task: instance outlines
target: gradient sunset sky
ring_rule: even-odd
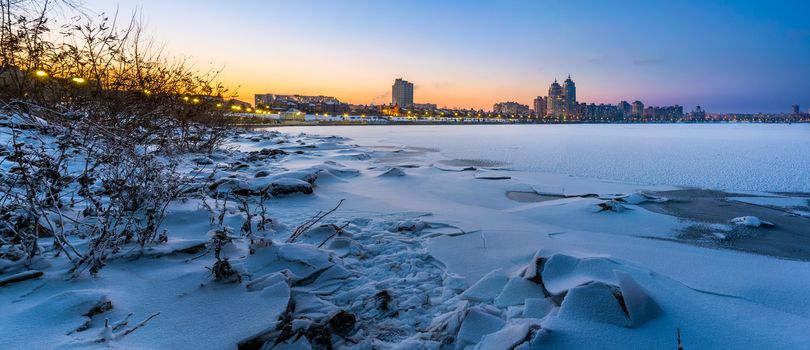
[[[119,11],[125,15],[140,7],[151,35],[173,53],[193,57],[200,68],[225,66],[224,80],[238,89],[240,99],[252,102],[254,93],[309,94],[331,95],[350,103],[390,103],[390,86],[398,76],[415,83],[415,102],[490,110],[493,103],[512,100],[531,105],[533,97],[547,94],[548,85],[556,78],[562,80],[570,73],[577,85],[578,101],[615,104],[621,100],[640,100],[647,105],[683,105],[687,111],[699,104],[711,112],[788,112],[791,104],[799,104],[804,112],[810,107],[810,1],[520,1],[516,0],[484,1],[291,0],[287,1],[139,0],[84,0],[85,7],[97,13]]]

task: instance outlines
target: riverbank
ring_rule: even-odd
[[[377,122],[355,121],[341,121],[330,122],[320,121],[316,122],[298,121],[254,122],[247,123],[243,122],[235,122],[228,124],[235,127],[291,127],[314,126],[372,126],[389,125],[394,126],[417,125],[436,125],[440,126],[455,125],[657,125],[676,124],[680,125],[687,124],[783,124],[787,125],[794,124],[808,124],[810,121],[796,121],[792,122],[784,121],[669,121],[647,122],[625,122],[577,121],[568,122],[558,121],[539,121],[510,120],[498,122],[439,122],[419,121],[407,122],[393,121]]]

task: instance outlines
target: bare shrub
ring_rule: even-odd
[[[136,249],[168,241],[168,234],[158,232],[169,204],[192,193],[190,189],[206,179],[178,172],[178,155],[189,152],[211,152],[222,143],[225,134],[227,89],[217,79],[220,70],[198,71],[185,59],[174,59],[144,38],[143,29],[135,14],[123,26],[118,16],[93,18],[82,13],[71,0],[0,0],[0,127],[11,135],[0,151],[0,183],[0,262],[0,273],[33,264],[42,254],[65,255],[73,264],[72,272],[75,277],[86,271],[96,275],[110,256],[124,249]],[[82,24],[54,25],[55,13],[74,16],[71,20]],[[41,237],[52,238],[53,251],[44,252],[39,243]],[[79,244],[68,237],[82,238]]]

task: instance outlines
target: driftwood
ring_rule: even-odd
[[[346,199],[341,199],[337,205],[329,211],[323,212],[319,212],[309,220],[303,224],[297,227],[291,235],[287,240],[286,243],[293,243],[305,232],[321,220],[335,211],[336,211],[345,200]]]
[[[38,278],[43,276],[44,274],[42,271],[32,270],[8,276],[4,278],[0,278],[0,287],[1,287],[15,283]]]
[[[342,233],[344,228],[348,226],[350,223],[348,222],[343,225],[344,226],[338,227],[335,225],[331,225],[335,227],[336,231],[335,233],[327,237],[323,242],[318,245],[318,248],[320,248],[327,242],[332,238]]]

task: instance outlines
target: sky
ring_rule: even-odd
[[[128,13],[139,10],[153,39],[178,56],[192,57],[199,69],[224,68],[222,79],[237,90],[240,99],[251,102],[255,93],[330,95],[350,104],[389,103],[392,81],[400,77],[415,83],[414,100],[418,103],[435,103],[441,106],[490,110],[495,102],[514,101],[530,105],[535,96],[545,96],[553,79],[565,80],[569,73],[576,83],[579,102],[607,103],[640,100],[647,105],[683,105],[687,111],[699,104],[710,112],[788,112],[794,103],[806,112],[810,106],[810,1],[724,1],[702,0],[656,1],[587,1],[503,0],[499,1],[363,0],[214,1],[210,0],[83,0],[84,6],[95,13]]]

